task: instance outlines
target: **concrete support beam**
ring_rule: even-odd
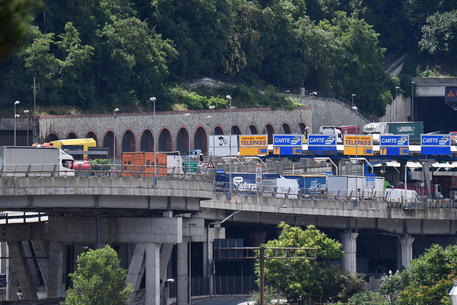
[[[9,242],[8,244],[10,259],[12,261],[13,267],[18,280],[22,291],[22,295],[21,300],[37,300],[36,288],[33,280],[32,273],[29,267],[25,254],[23,246],[21,242]]]
[[[7,258],[6,260],[7,254],[7,243],[5,242],[0,242],[0,273],[6,273],[7,263]]]
[[[405,234],[399,237],[401,250],[400,252],[401,254],[401,267],[406,268],[410,267],[409,266],[413,256],[413,252],[412,245],[415,239],[415,238],[410,235],[406,234]]]
[[[36,255],[38,264],[43,280],[45,287],[49,286],[48,285],[48,251],[44,241],[40,240],[35,240],[31,242]]]
[[[97,226],[97,219],[94,217],[71,217],[49,216],[49,240],[63,242],[76,242],[96,244],[119,243],[129,242],[132,243],[179,243],[182,239],[182,218],[178,217],[174,218],[160,218],[146,217],[142,218],[130,217],[99,217]],[[94,232],[99,232],[99,234],[94,234]]]
[[[172,244],[162,244],[160,251],[160,272],[161,294],[161,304],[168,304],[166,303],[168,299],[167,290],[165,285],[168,285],[166,281],[167,281],[168,277],[169,263],[174,245]]]
[[[146,244],[136,244],[131,260],[128,270],[126,281],[127,283],[131,283],[135,293],[139,288],[140,284],[144,274],[145,264],[144,258],[145,258]],[[128,299],[127,304],[130,305],[134,304],[135,294],[134,292]]]
[[[155,305],[160,304],[160,244],[152,243],[146,244],[145,263],[146,280],[145,283],[145,305]]]
[[[343,247],[344,253],[345,253],[343,257],[343,265],[344,269],[348,271],[351,274],[356,274],[357,270],[356,265],[356,253],[357,251],[356,240],[358,236],[358,233],[354,233],[350,231],[345,231],[345,232],[341,234],[341,236]]]
[[[177,246],[177,304],[182,305],[188,305],[189,301],[188,296],[189,296],[188,267],[188,243],[186,239],[186,242],[179,243]]]
[[[8,259],[7,258],[6,267],[6,277],[7,281],[6,294],[6,300],[13,301],[19,300],[17,292],[18,292],[18,285],[15,274],[12,260]],[[9,257],[10,252],[7,244],[7,256]]]
[[[47,288],[48,298],[56,297],[60,297],[64,295],[65,289],[63,278],[63,267],[64,247],[62,243],[56,242],[51,242],[49,246],[49,262],[53,262],[48,264],[48,284]]]
[[[31,247],[31,243],[28,241],[22,241],[21,243],[23,252],[25,257],[29,259],[26,259],[26,262],[30,271],[31,278],[36,286],[40,284],[40,276],[38,270],[35,266],[34,260],[32,259],[33,255],[33,251]]]
[[[220,224],[213,227],[208,226],[207,231],[207,239],[203,247],[203,254],[204,252],[203,259],[204,259],[203,264],[203,275],[208,277],[209,283],[209,291],[210,295],[215,295],[214,286],[214,271],[215,265],[214,267],[213,252],[213,245],[214,239],[225,239],[225,228],[220,226]]]

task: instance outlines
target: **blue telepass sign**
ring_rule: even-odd
[[[278,155],[302,155],[302,134],[273,134],[273,154]]]
[[[383,156],[402,156],[409,155],[409,135],[380,135],[380,150],[379,154]]]
[[[421,155],[450,155],[451,153],[450,138],[449,134],[441,134],[427,135],[421,134]]]
[[[310,134],[312,135],[308,135],[308,153],[314,155],[336,155],[337,151],[337,146],[336,137],[333,135],[316,135]]]

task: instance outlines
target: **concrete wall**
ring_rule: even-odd
[[[111,131],[115,133],[117,143],[121,143],[123,135],[129,130],[134,134],[136,150],[140,150],[141,137],[147,129],[156,134],[167,128],[171,134],[172,150],[176,150],[177,134],[182,127],[190,131],[191,144],[193,148],[194,136],[199,126],[205,130],[207,135],[211,135],[215,126],[222,128],[224,134],[229,134],[230,117],[228,109],[222,109],[213,111],[208,110],[194,111],[162,112],[156,114],[156,123],[152,113],[117,113],[116,118],[111,114],[52,116],[42,116],[39,121],[40,139],[45,139],[49,134],[54,134],[60,139],[66,138],[69,133],[73,133],[78,137],[84,137],[90,132],[94,132],[101,147],[105,133]],[[312,109],[308,105],[292,110],[274,110],[262,108],[254,109],[232,109],[232,126],[237,125],[240,129],[242,134],[250,134],[249,128],[250,124],[256,127],[258,134],[266,133],[265,127],[268,123],[273,126],[275,133],[284,133],[283,124],[288,124],[292,133],[300,133],[299,123],[312,127]],[[185,116],[185,113],[190,113],[190,116]]]
[[[323,98],[311,96],[294,96],[304,105],[308,105],[313,109],[312,124],[312,133],[319,133],[320,126],[327,125],[335,126],[348,125],[357,125],[362,126],[368,123],[370,121],[362,115],[353,111],[350,106],[338,100],[331,98]]]

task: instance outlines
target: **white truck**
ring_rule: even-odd
[[[328,135],[335,136],[336,139],[338,144],[342,143],[343,141],[343,137],[340,129],[339,129],[335,126],[321,126],[319,130],[320,134],[324,135]]]
[[[73,169],[74,158],[57,147],[50,147],[46,148],[42,147],[14,146],[2,146],[0,149],[0,175],[7,176],[74,176],[75,173]]]

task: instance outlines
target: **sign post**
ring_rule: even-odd
[[[450,137],[449,134],[441,134],[427,135],[421,134],[421,155],[450,155],[451,153]]]
[[[380,149],[379,154],[382,156],[404,156],[409,155],[409,135],[380,135]]]
[[[268,155],[268,135],[239,135],[239,149],[240,155],[244,156],[263,155]]]
[[[273,155],[302,155],[302,134],[273,134]]]
[[[333,135],[326,135],[312,134],[308,136],[308,154],[313,155],[337,155],[337,146],[336,137]]]
[[[352,155],[369,156],[373,156],[373,141],[371,135],[344,135],[344,155]]]

